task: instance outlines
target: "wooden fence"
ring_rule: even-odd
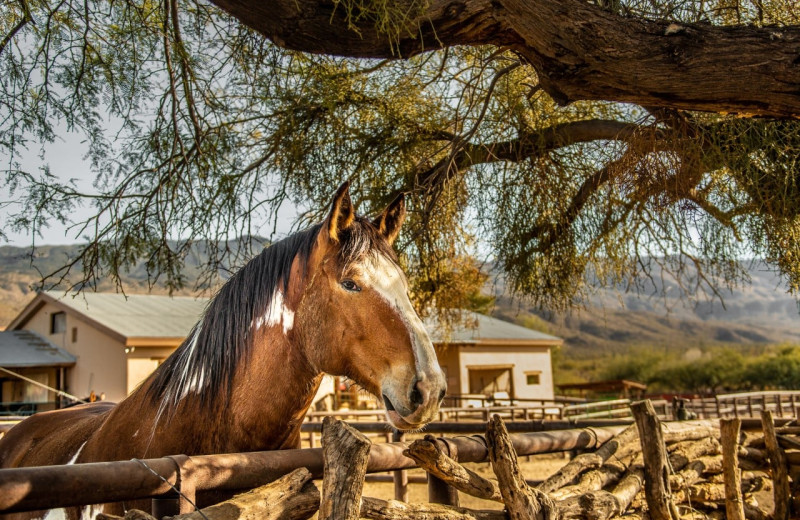
[[[492,452],[493,467],[500,461],[516,461],[516,456],[572,450],[594,451],[574,459],[538,487],[533,497],[546,499],[565,519],[585,518],[590,511],[595,519],[609,520],[625,512],[636,495],[646,494],[648,507],[653,507],[648,488],[659,480],[642,476],[654,464],[646,462],[643,468],[632,463],[641,448],[646,461],[654,459],[648,448],[657,448],[662,465],[670,464],[679,472],[660,483],[681,489],[672,496],[676,501],[689,499],[689,488],[703,472],[720,465],[718,445],[719,430],[714,420],[660,423],[652,406],[648,402],[635,404],[637,428],[599,427],[508,435],[500,417],[491,418],[487,436],[443,438],[428,437],[410,443],[365,444],[360,474],[392,471],[399,477],[408,469],[422,466],[426,471],[430,503],[458,505],[458,491],[481,491],[472,477],[464,480],[465,470],[454,464],[486,461]],[[208,492],[232,492],[254,488],[304,471],[305,479],[325,477],[320,518],[345,518],[323,513],[332,492],[325,493],[330,469],[348,481],[350,456],[331,465],[330,455],[339,452],[339,445],[326,444],[324,448],[189,457],[180,455],[157,459],[0,470],[0,514],[62,507],[162,497],[175,489],[181,494],[178,498],[158,498],[156,517],[194,511],[194,503],[202,507]],[[737,431],[728,437],[733,443],[733,454],[761,465],[775,457],[754,445],[740,445],[739,429],[764,428],[767,452],[779,442],[797,443],[798,428],[776,429],[791,419],[787,418],[773,420],[769,411],[760,421],[735,419]],[[579,484],[569,485],[578,476],[597,468],[597,458],[625,465],[625,475],[613,489],[602,491]],[[360,505],[372,510],[363,517],[375,519],[400,518],[390,515],[392,507],[407,511],[402,518],[429,518],[409,513],[413,507],[423,511],[432,504],[400,505],[365,497]],[[508,500],[520,493],[509,493],[496,467],[499,490],[487,490],[493,501],[501,498],[510,512],[514,504]],[[600,503],[584,499],[605,497],[625,505],[612,510],[595,509]],[[774,477],[776,503],[788,502],[788,487]],[[508,457],[498,457],[498,427],[502,430]],[[310,499],[312,507],[320,507],[319,493],[313,488]],[[781,465],[784,474],[799,461],[790,459]],[[184,517],[220,519],[207,509],[205,514]],[[506,519],[506,512],[479,518]],[[529,487],[519,483],[521,493],[533,493]],[[344,497],[351,506],[360,502],[358,498]],[[394,490],[402,499],[403,481]],[[665,443],[672,445],[667,462]],[[667,470],[655,472],[664,480]],[[719,495],[720,483],[712,491]],[[326,427],[342,422],[328,421]],[[326,429],[328,442],[333,435]],[[772,436],[767,438],[767,425]]]

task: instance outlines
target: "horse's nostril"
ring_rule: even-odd
[[[422,392],[418,388],[417,384],[415,384],[410,394],[410,401],[412,405],[418,406],[422,404],[424,400]]]
[[[444,398],[446,393],[446,390],[444,389],[442,389],[439,394],[439,399],[440,403]]]

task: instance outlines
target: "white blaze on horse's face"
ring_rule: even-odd
[[[407,330],[414,354],[416,372],[410,386],[405,382],[393,377],[386,377],[381,383],[381,390],[389,421],[398,428],[407,429],[421,426],[434,419],[446,388],[446,379],[438,363],[434,347],[421,320],[412,305],[408,295],[408,284],[405,276],[396,263],[381,254],[368,259],[365,263],[362,275],[367,286],[379,294],[401,319]]]

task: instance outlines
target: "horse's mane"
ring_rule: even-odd
[[[208,304],[203,316],[177,350],[158,368],[146,390],[147,394],[159,407],[158,417],[165,412],[169,418],[176,410],[181,400],[191,394],[201,407],[213,406],[222,397],[227,403],[231,396],[233,377],[238,366],[253,349],[253,323],[270,309],[279,290],[286,292],[294,259],[298,256],[304,271],[322,224],[318,224],[294,234],[266,248],[231,277]],[[340,233],[340,259],[345,266],[369,255],[383,254],[395,260],[393,249],[378,235],[377,230],[360,216],[350,227]]]

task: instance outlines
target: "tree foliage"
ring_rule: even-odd
[[[800,384],[800,348],[796,345],[773,345],[760,348],[760,353],[748,352],[732,347],[722,347],[708,348],[698,357],[686,355],[679,351],[667,351],[657,352],[649,348],[634,349],[626,354],[600,364],[604,366],[596,376],[603,379],[626,379],[646,383],[650,393],[665,392],[690,393],[703,395],[735,391],[797,389]]]
[[[118,280],[121,273],[144,257],[154,280],[181,287],[183,261],[197,240],[215,243],[204,282],[213,284],[220,269],[237,265],[252,252],[246,247],[228,247],[226,239],[266,231],[257,224],[288,202],[305,210],[298,227],[320,218],[331,193],[342,180],[350,179],[362,213],[378,210],[400,190],[409,193],[410,218],[399,243],[420,305],[447,308],[475,305],[476,289],[486,281],[488,259],[512,291],[550,308],[569,307],[595,286],[637,287],[657,263],[692,296],[743,281],[742,257],[762,258],[781,272],[795,295],[800,289],[800,123],[795,119],[742,119],[727,114],[605,101],[578,101],[562,107],[530,59],[515,49],[490,45],[432,45],[441,48],[402,59],[352,59],[300,53],[272,43],[215,7],[197,0],[131,1],[19,0],[7,2],[0,17],[0,146],[5,156],[2,185],[15,203],[2,229],[37,232],[50,221],[69,222],[77,205],[92,205],[95,215],[71,228],[87,245],[49,280],[80,287],[102,276]],[[790,27],[800,24],[800,11],[792,1],[627,1],[598,4],[625,24],[641,20],[746,27]],[[46,164],[36,171],[25,167],[21,158],[53,141],[65,130],[84,136],[95,180],[92,190],[51,174]],[[400,56],[404,39],[423,26],[407,25],[428,4],[414,4],[412,11],[370,11],[373,2],[336,2],[332,25],[342,16],[353,33],[372,23]]]

